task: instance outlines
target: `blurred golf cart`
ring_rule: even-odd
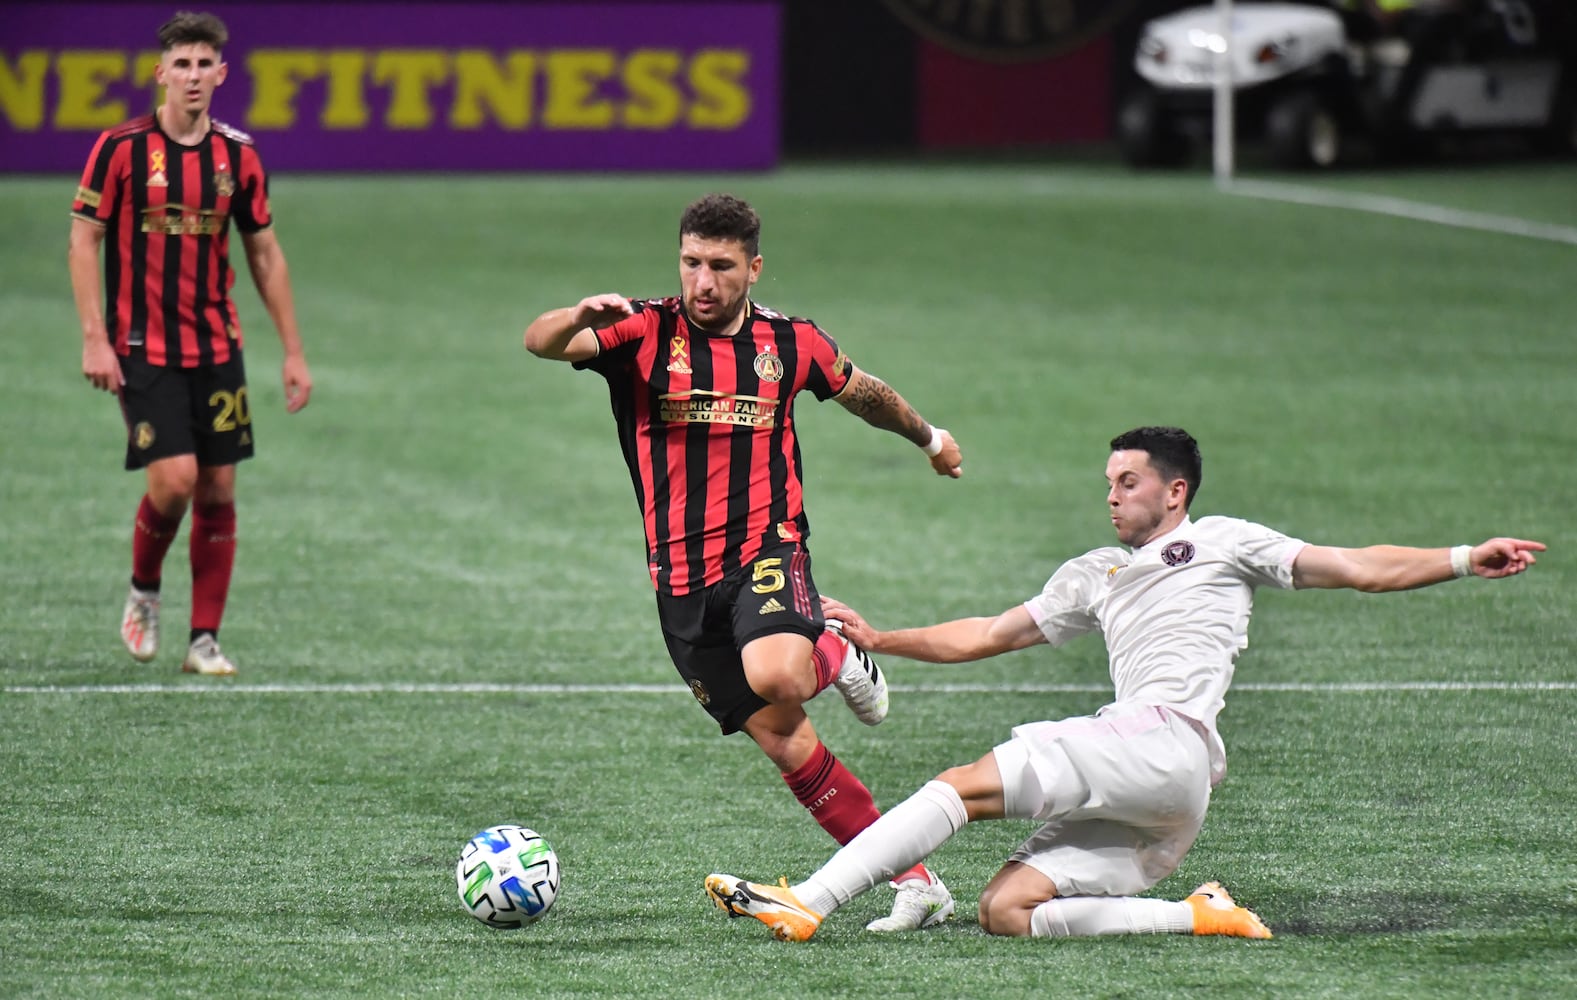
[[[1211,135],[1217,54],[1224,51],[1230,61],[1235,134],[1248,142],[1261,141],[1277,166],[1323,168],[1342,162],[1357,147],[1387,159],[1426,155],[1449,141],[1512,134],[1546,152],[1577,154],[1577,13],[1574,0],[1462,0],[1447,14],[1412,12],[1409,17],[1437,18],[1384,26],[1364,12],[1311,3],[1237,3],[1231,9],[1229,43],[1222,38],[1220,13],[1212,6],[1192,7],[1145,23],[1133,62],[1139,79],[1119,108],[1118,136],[1124,158],[1134,166],[1181,166],[1191,159],[1194,148]]]

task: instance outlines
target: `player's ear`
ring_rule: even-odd
[[[216,76],[216,87],[224,83],[227,77],[228,63],[221,60],[218,65]]]

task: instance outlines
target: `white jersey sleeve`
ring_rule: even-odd
[[[1260,524],[1240,519],[1215,518],[1231,525],[1235,542],[1233,557],[1245,583],[1253,587],[1267,586],[1279,589],[1293,589],[1293,564],[1306,543]]]
[[[1064,563],[1045,584],[1041,592],[1023,603],[1033,620],[1051,645],[1060,646],[1071,639],[1101,629],[1098,606],[1104,595],[1107,581],[1113,572],[1128,563],[1130,556],[1126,550],[1112,547],[1094,550]]]

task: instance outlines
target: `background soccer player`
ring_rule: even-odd
[[[1255,587],[1350,589],[1377,593],[1412,589],[1470,575],[1493,579],[1517,575],[1533,565],[1542,543],[1504,537],[1445,550],[1378,545],[1349,549],[1311,545],[1252,522],[1226,517],[1189,518],[1188,510],[1201,482],[1202,462],[1196,441],[1182,429],[1146,427],[1114,438],[1106,470],[1109,515],[1122,547],[1101,547],[1062,564],[1038,595],[999,614],[888,632],[875,631],[853,609],[829,599],[825,613],[840,616],[849,637],[870,649],[928,662],[966,662],[1097,631],[1106,639],[1116,697],[1094,716],[1017,725],[1010,738],[972,764],[951,768],[883,816],[806,881],[781,889],[715,873],[705,884],[718,908],[765,922],[782,939],[803,940],[815,933],[823,917],[892,871],[923,859],[970,821],[1012,817],[1045,823],[1019,846],[982,892],[978,920],[993,935],[1053,937],[1165,932],[1269,938],[1271,931],[1216,883],[1207,883],[1182,902],[1137,897],[1176,870],[1201,828],[1212,788],[1225,774],[1225,750],[1215,725],[1247,632]]]
[[[239,317],[228,292],[234,283],[227,238],[232,218],[240,232],[251,272],[284,348],[283,381],[289,413],[307,405],[312,385],[299,334],[285,258],[271,226],[267,176],[249,137],[209,117],[210,101],[227,74],[221,53],[228,37],[224,24],[212,14],[181,12],[158,30],[161,56],[155,75],[165,94],[156,111],[102,133],[91,154],[74,202],[67,263],[83,334],[82,373],[93,386],[119,395],[128,431],[126,468],[146,470],[146,490],[135,517],[130,589],[120,633],[133,658],[148,662],[158,652],[161,565],[189,506],[193,511],[190,546],[192,581],[191,631],[183,671],[227,676],[237,669],[216,642],[232,574],[236,542],[235,465],[253,454],[251,411],[245,378]],[[106,243],[102,298],[98,272],[100,250]]]
[[[761,273],[760,220],[748,204],[729,195],[709,195],[688,206],[680,221],[679,297],[631,301],[618,294],[601,294],[541,315],[525,331],[525,345],[533,354],[590,368],[607,379],[619,439],[643,517],[659,617],[671,659],[699,702],[728,734],[743,729],[777,766],[798,799],[839,843],[846,843],[879,816],[869,790],[823,746],[801,705],[830,684],[836,684],[862,721],[874,725],[886,714],[886,685],[874,663],[825,624],[812,578],[793,401],[803,389],[820,399],[834,398],[851,412],[924,448],[938,475],[961,475],[961,452],[949,433],[928,424],[902,397],[878,378],[854,368],[832,339],[810,320],[790,318],[750,301],[750,291]],[[892,915],[869,925],[874,930],[915,929],[944,921],[954,908],[945,886],[918,863],[893,879],[898,892]]]

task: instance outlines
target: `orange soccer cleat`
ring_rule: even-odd
[[[1236,904],[1230,894],[1217,882],[1212,881],[1201,885],[1185,900],[1194,911],[1194,935],[1217,935],[1264,939],[1272,938],[1272,932],[1254,912]]]

